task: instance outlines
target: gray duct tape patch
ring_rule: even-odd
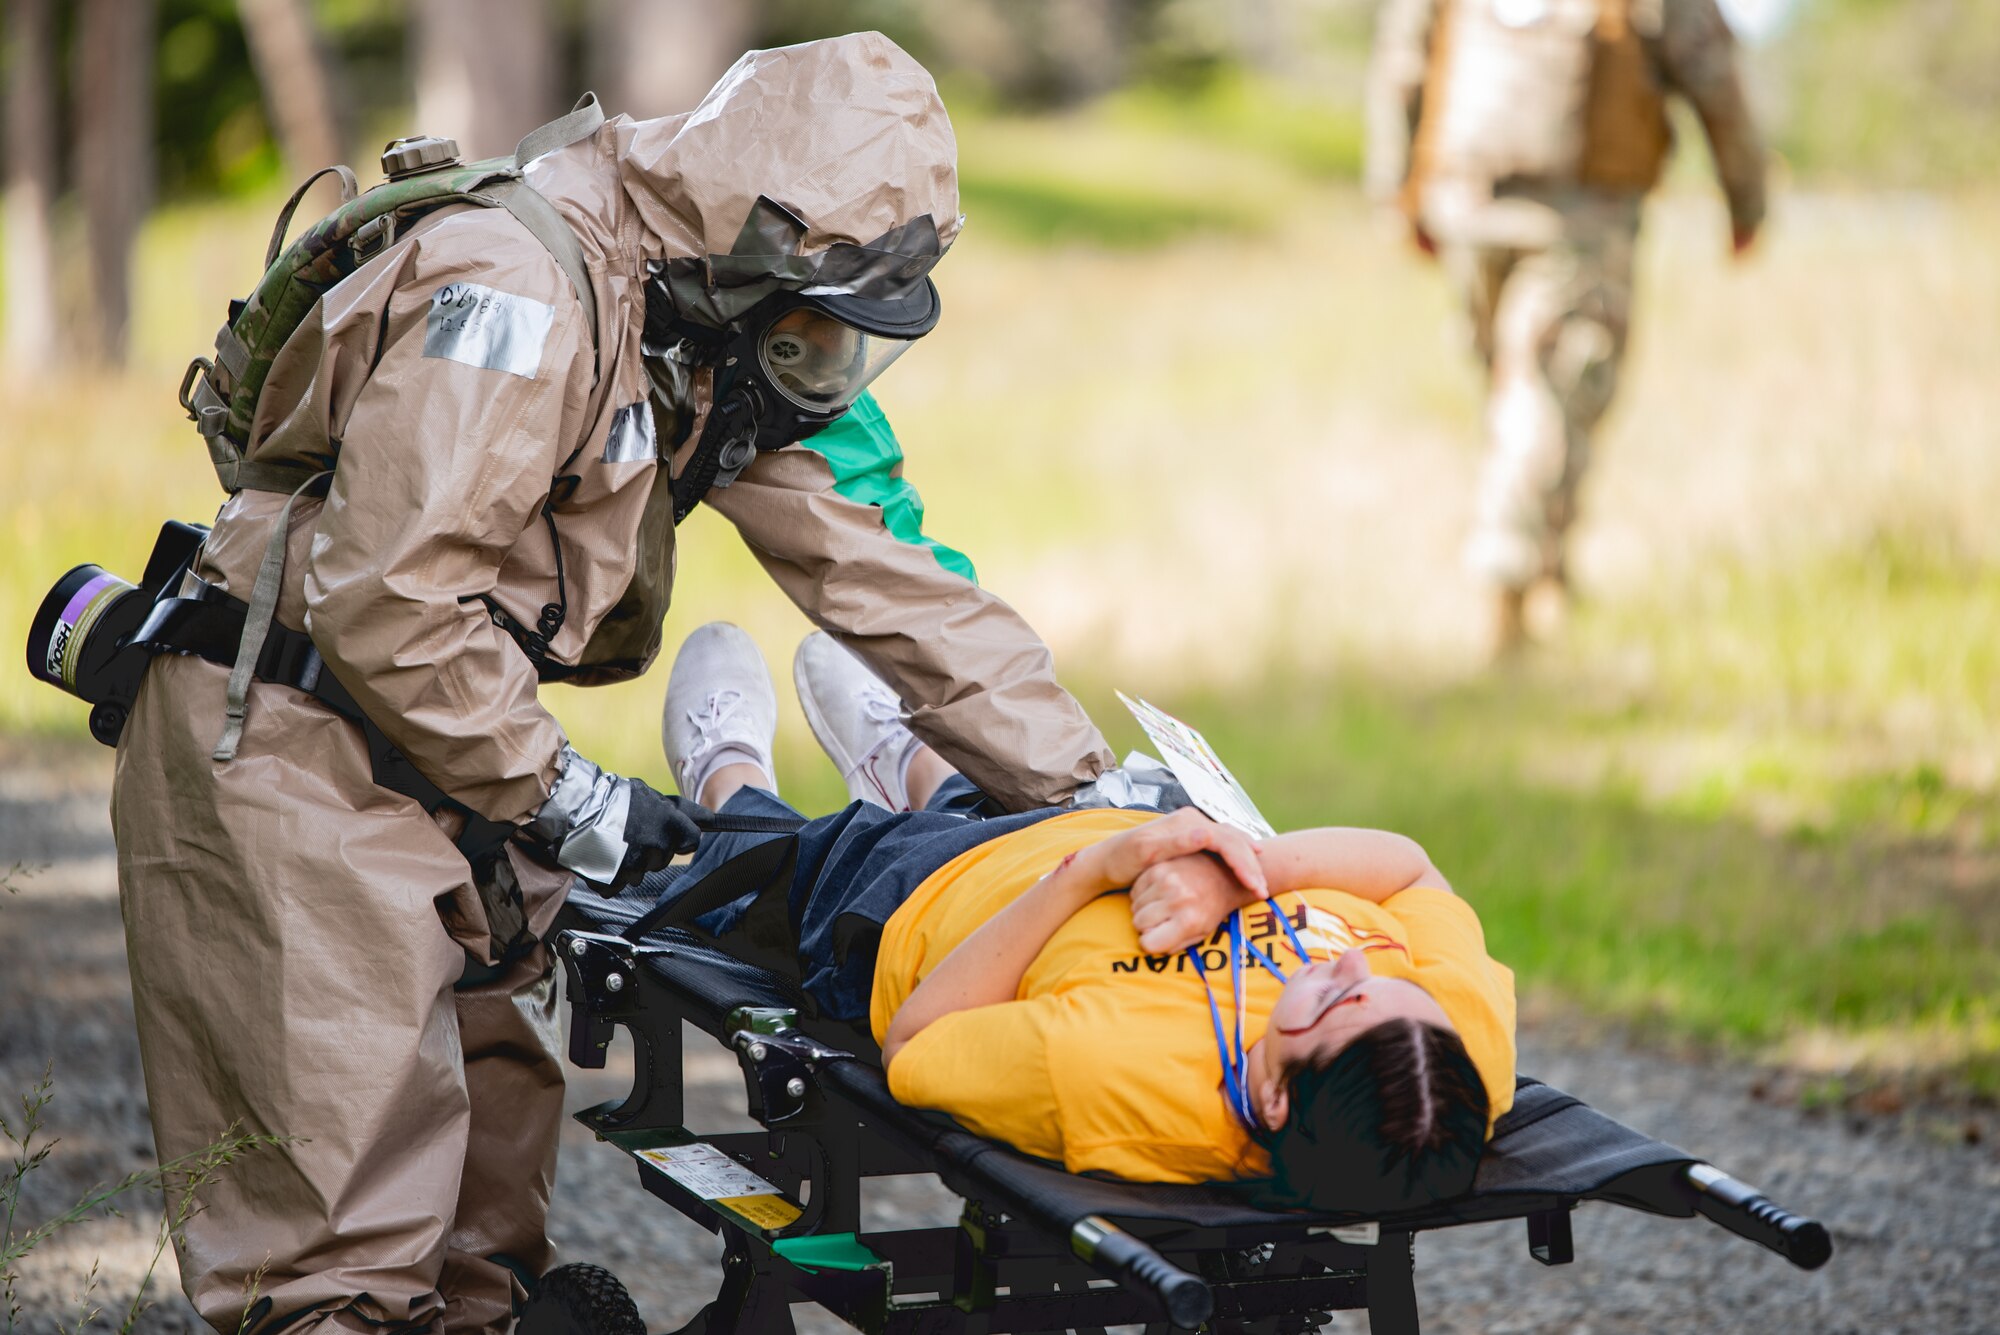
[[[659,457],[649,399],[642,399],[618,410],[614,416],[607,435],[603,458],[605,463],[620,463],[649,461]]]
[[[456,282],[436,291],[427,317],[423,357],[447,359],[478,368],[496,370],[531,379],[536,375],[554,315],[553,305],[476,284]]]

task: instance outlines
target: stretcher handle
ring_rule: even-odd
[[[1705,1163],[1694,1163],[1684,1171],[1684,1180],[1691,1190],[1695,1210],[1726,1229],[1774,1251],[1804,1270],[1814,1270],[1824,1265],[1833,1253],[1829,1231],[1820,1222],[1783,1210],[1761,1192]]]
[[[1155,1296],[1175,1327],[1191,1330],[1201,1327],[1213,1313],[1214,1298],[1206,1282],[1171,1264],[1149,1245],[1098,1216],[1088,1216],[1073,1225],[1070,1236],[1072,1250],[1080,1258],[1120,1284]]]

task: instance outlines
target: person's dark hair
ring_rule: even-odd
[[[1483,1083],[1461,1039],[1445,1029],[1409,1018],[1397,1018],[1366,1030],[1322,1068],[1298,1070],[1290,1084],[1290,1111],[1284,1126],[1263,1138],[1272,1158],[1274,1178],[1268,1193],[1281,1204],[1327,1210],[1378,1213],[1418,1206],[1467,1192],[1485,1142],[1489,1105]]]

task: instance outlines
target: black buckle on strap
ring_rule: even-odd
[[[187,595],[160,601],[134,637],[134,642],[152,650],[197,656],[224,667],[233,667],[247,612],[247,605],[210,583],[190,575]],[[301,690],[344,717],[359,721],[363,714],[355,700],[325,667],[325,662],[308,634],[273,623],[252,673],[257,680]]]
[[[272,626],[254,674],[262,680],[294,687],[308,693],[316,693],[324,661],[309,636],[281,626]]]

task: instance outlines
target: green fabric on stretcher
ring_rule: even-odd
[[[811,1273],[827,1270],[854,1272],[888,1265],[886,1260],[860,1241],[858,1235],[851,1233],[808,1235],[777,1239],[771,1243],[771,1248],[794,1265]]]
[[[922,533],[923,503],[916,489],[900,475],[903,452],[883,411],[870,393],[863,392],[843,416],[803,443],[827,459],[835,478],[835,490],[849,500],[879,507],[890,534],[905,543],[929,549],[943,568],[977,584],[976,569],[966,555]]]

